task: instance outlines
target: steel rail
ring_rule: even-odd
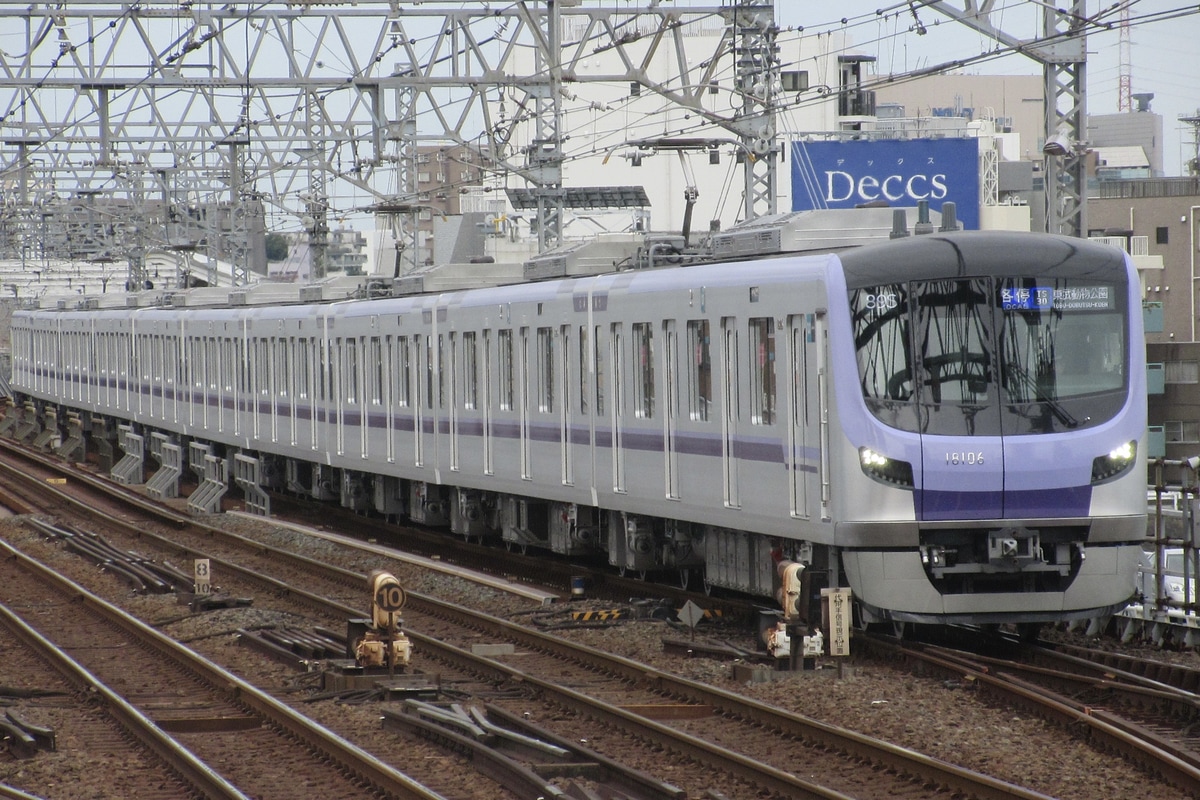
[[[248,708],[266,719],[300,744],[331,759],[341,769],[390,796],[404,800],[445,800],[442,796],[381,761],[335,733],[309,719],[247,682],[134,618],[5,542],[0,541],[0,554],[13,559],[64,594],[72,597],[120,628],[150,643],[166,656],[186,666],[212,685],[222,687]],[[215,796],[243,798],[242,793]]]

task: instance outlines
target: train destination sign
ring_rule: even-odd
[[[1052,287],[1022,287],[1001,289],[1001,305],[1003,310],[1047,310],[1051,309],[1079,311],[1092,310],[1111,310],[1115,308],[1115,299],[1109,286],[1097,285],[1056,288]]]

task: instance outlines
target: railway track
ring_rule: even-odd
[[[17,609],[21,617],[6,620],[45,659],[55,658],[57,651],[97,679],[91,688],[100,693],[127,731],[135,732],[143,746],[155,752],[195,796],[218,798],[296,798],[295,786],[306,786],[314,797],[372,796],[418,800],[437,800],[437,795],[228,672],[202,658],[8,544],[0,542],[0,581],[5,587],[9,610]],[[84,680],[83,671],[75,671],[76,680]]]
[[[568,712],[567,735],[578,737],[580,728],[605,741],[621,743],[616,759],[635,765],[639,756],[652,766],[684,761],[691,788],[699,795],[723,784],[740,788],[729,796],[744,795],[747,786],[763,796],[833,798],[875,796],[918,798],[961,797],[1045,797],[1037,793],[858,734],[783,711],[715,688],[660,672],[638,663],[587,648],[487,615],[409,592],[404,628],[422,657],[430,659],[480,685],[520,688],[521,694],[510,710],[523,715],[535,699],[539,716],[552,721]],[[287,599],[335,623],[363,615],[359,607],[366,584],[365,572],[326,565],[240,537],[175,521],[167,533],[151,533],[145,524],[135,524],[133,535],[143,547],[154,538],[166,552],[212,557],[214,571],[237,579],[238,585]],[[481,641],[490,644],[491,658],[471,652]],[[797,762],[805,764],[803,779],[794,773]],[[660,719],[682,710],[686,719]],[[289,574],[292,584],[275,576]]]
[[[863,642],[880,657],[906,661],[922,675],[936,674],[970,683],[980,691],[1007,704],[1022,707],[1111,752],[1116,752],[1140,769],[1175,786],[1192,797],[1200,797],[1200,738],[1192,729],[1200,715],[1200,697],[1187,690],[1145,678],[1131,670],[1119,674],[1094,650],[1095,661],[1052,647],[1013,645],[1008,658],[920,643],[901,643],[881,637],[870,637]],[[1123,657],[1122,661],[1134,668],[1139,661],[1144,672],[1152,672],[1151,662]],[[1192,670],[1173,670],[1180,679],[1195,678]]]

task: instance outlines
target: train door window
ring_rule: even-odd
[[[280,399],[286,399],[290,390],[291,374],[287,340],[283,338],[274,339],[276,368],[276,393]]]
[[[478,406],[478,358],[476,332],[463,332],[463,408],[474,411]]]
[[[265,396],[269,396],[270,392],[270,374],[268,370],[269,362],[269,341],[264,338],[256,339],[256,345],[257,361],[255,371],[255,376],[258,381],[258,394]]]
[[[636,418],[653,418],[655,396],[653,350],[653,329],[651,323],[634,323],[632,327],[635,371],[634,386],[634,411]]]
[[[367,389],[367,399],[370,404],[380,406],[383,402],[383,388],[384,384],[383,375],[384,366],[383,349],[381,338],[376,336],[368,339],[368,356],[365,371],[368,384]]]
[[[538,410],[544,413],[551,413],[554,409],[554,342],[553,329],[546,327],[537,330],[538,348],[537,364],[538,374],[537,396],[538,400]]]
[[[397,338],[396,359],[392,372],[395,385],[394,397],[397,405],[406,408],[412,406],[411,389],[411,348],[409,338],[403,335]]]
[[[776,402],[775,337],[774,322],[772,318],[751,318],[749,322],[751,366],[751,423],[761,425],[774,425]]]
[[[433,409],[434,389],[434,372],[435,368],[434,363],[433,340],[432,335],[425,335],[425,344],[426,380],[425,392],[426,408]]]
[[[497,335],[498,390],[498,405],[501,410],[513,410],[514,406],[513,354],[512,330],[500,330]]]
[[[448,412],[450,435],[450,469],[456,471],[460,469],[460,459],[458,421],[458,403],[459,383],[457,373],[459,360],[458,355],[458,334],[451,331],[448,335],[448,351],[444,354],[447,360],[439,365],[439,377],[443,384],[448,384],[445,406]]]
[[[588,330],[586,325],[580,325],[578,329],[579,343],[578,351],[579,365],[579,412],[585,416],[588,412],[588,381],[590,356]]]
[[[344,353],[343,369],[344,385],[344,396],[347,404],[353,406],[359,404],[361,400],[360,385],[359,341],[355,338],[346,338],[343,343]]]
[[[605,413],[605,382],[603,342],[600,326],[595,326],[593,345],[593,355],[595,375],[595,415],[600,416]]]
[[[687,326],[689,349],[688,372],[687,378],[688,382],[689,413],[691,420],[708,422],[712,403],[712,385],[710,343],[710,324],[708,320],[689,320]]]
[[[445,338],[443,334],[438,334],[437,339],[437,345],[436,362],[434,369],[437,378],[438,394],[438,408],[447,408],[447,378],[445,342]]]
[[[310,385],[312,377],[311,362],[311,340],[305,337],[297,339],[296,376],[296,394],[298,398],[307,400],[310,396]]]

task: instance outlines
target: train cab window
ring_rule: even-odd
[[[514,409],[514,394],[513,343],[511,330],[500,330],[497,335],[498,394],[498,405],[501,410],[510,411]]]
[[[774,424],[776,403],[775,332],[773,318],[750,318],[749,323],[751,358],[751,420],[752,424],[767,425]]]
[[[554,335],[553,328],[537,328],[537,366],[538,384],[537,388],[538,410],[544,413],[554,412]]]
[[[636,417],[649,419],[653,417],[655,396],[653,350],[653,326],[648,323],[634,323],[632,327],[632,336],[634,352],[635,377],[634,384],[634,411]]]
[[[687,324],[687,331],[689,348],[688,371],[687,375],[690,419],[697,421],[709,421],[710,407],[712,403],[712,383],[710,345],[710,325],[708,320],[690,320]]]
[[[475,332],[464,332],[462,341],[463,347],[463,404],[465,409],[472,410],[478,408],[478,363],[477,340]]]

